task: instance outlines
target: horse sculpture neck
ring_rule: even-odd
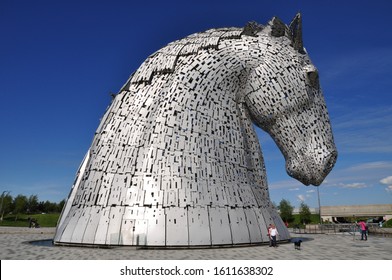
[[[189,194],[198,188],[208,188],[209,197],[195,197],[183,194],[184,199],[178,200],[179,206],[193,205],[197,201],[203,200],[203,205],[223,206],[231,203],[242,205],[258,205],[255,197],[268,197],[265,170],[258,140],[249,115],[244,104],[242,95],[251,63],[256,64],[249,56],[252,41],[241,38],[241,29],[222,29],[191,36],[189,40],[199,42],[191,48],[182,40],[173,43],[149,57],[131,78],[108,110],[111,114],[103,123],[97,131],[97,135],[102,135],[92,147],[92,154],[97,153],[103,143],[111,143],[126,147],[132,157],[130,165],[123,165],[114,171],[123,174],[139,173],[152,178],[150,182],[163,181],[168,189],[174,188],[174,180],[178,180],[178,184],[189,186],[185,191]],[[215,45],[204,46],[200,38],[209,38],[206,34],[220,34],[220,40],[211,38],[208,42],[215,41]],[[113,125],[121,120],[122,126],[120,133],[110,135]],[[172,62],[172,65],[158,63],[159,60]],[[234,196],[224,195],[225,189]],[[142,183],[133,179],[132,184]],[[248,194],[240,196],[239,192]]]

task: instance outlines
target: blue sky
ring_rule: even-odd
[[[243,27],[249,20],[265,24],[275,15],[288,24],[299,10],[303,16],[304,44],[320,74],[321,84],[329,111],[339,156],[336,166],[320,187],[321,205],[392,204],[392,32],[390,26],[391,1],[293,1],[282,0],[272,1],[204,1],[137,1],[56,1],[0,0],[0,191],[9,190],[13,196],[37,194],[40,200],[59,201],[67,197],[79,165],[92,140],[93,135],[106,108],[110,102],[110,93],[116,93],[147,56],[174,40],[211,28],[234,26]],[[311,207],[317,207],[317,188],[305,186],[286,175],[283,157],[267,134],[258,130],[266,163],[271,199],[278,204],[284,197],[297,207],[302,200]]]

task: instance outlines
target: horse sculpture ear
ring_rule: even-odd
[[[253,22],[248,22],[246,26],[244,27],[242,32],[241,35],[246,35],[255,37],[256,36],[258,35],[256,34],[262,30],[263,30],[263,26],[257,23],[257,22],[251,21]]]
[[[285,24],[277,17],[273,17],[269,24],[271,27],[271,35],[275,37],[280,37],[285,35],[286,33],[286,28],[287,28]]]
[[[303,47],[302,32],[302,18],[300,13],[297,13],[295,17],[293,19],[289,26],[290,33],[294,49],[298,51],[299,53],[304,54],[305,52]]]

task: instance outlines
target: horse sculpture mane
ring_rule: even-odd
[[[213,49],[219,49],[219,43],[223,40],[240,40],[242,36],[255,36],[266,27],[255,22],[250,22],[243,28],[228,28],[210,29],[203,32],[196,33],[179,40],[170,43],[147,58],[135,73],[131,76],[126,85],[130,82],[131,84],[142,83],[150,83],[155,74],[162,74],[173,73],[179,57],[193,55],[197,55],[200,50]],[[303,52],[301,24],[301,16],[299,13],[293,20],[288,28],[279,18],[275,17],[270,21],[271,35],[275,37],[287,36],[291,39],[294,49]]]
[[[147,58],[116,95],[101,121],[89,150],[80,167],[57,227],[54,244],[166,246],[231,245],[268,242],[267,224],[275,224],[283,241],[291,237],[270,200],[264,163],[259,142],[252,123],[263,128],[274,138],[286,159],[289,174],[307,184],[319,184],[333,166],[336,156],[327,114],[315,71],[302,45],[301,18],[298,14],[289,26],[274,17],[266,27],[253,22],[242,28],[225,28],[208,30],[171,43]],[[305,125],[308,119],[313,121],[308,130]],[[314,127],[316,118],[322,124]],[[297,143],[292,141],[291,136],[297,137]]]

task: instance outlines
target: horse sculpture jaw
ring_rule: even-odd
[[[332,150],[325,156],[323,161],[319,164],[314,161],[308,160],[302,160],[298,157],[293,158],[289,158],[286,162],[286,170],[288,175],[296,179],[302,183],[307,186],[310,185],[319,186],[330,172],[335,164],[337,159],[337,150]]]

